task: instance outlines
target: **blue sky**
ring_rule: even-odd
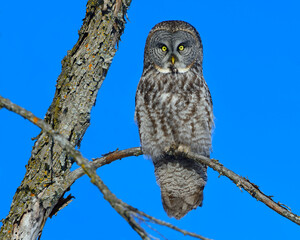
[[[212,157],[218,159],[227,167],[258,185],[262,191],[288,206],[296,213],[300,214],[299,168],[300,100],[299,94],[300,86],[300,4],[298,0],[276,1],[232,1],[161,0],[145,1],[133,0],[128,15],[129,19],[117,53],[99,94],[91,116],[91,125],[85,135],[80,149],[84,156],[91,159],[113,150],[139,146],[138,131],[133,119],[135,91],[142,71],[144,45],[148,33],[155,24],[164,20],[178,19],[188,21],[197,28],[201,36],[204,48],[203,72],[213,98],[216,127],[213,136],[213,150]],[[61,60],[77,41],[80,27],[84,18],[86,1],[16,1],[4,1],[0,2],[0,52],[0,94],[31,111],[39,117],[44,116],[54,96],[56,80],[61,70]],[[300,239],[299,226],[282,217],[251,197],[247,192],[241,191],[228,179],[209,169],[203,207],[191,212],[181,220],[169,219],[162,208],[159,188],[155,181],[152,163],[141,156],[124,159],[103,167],[98,172],[110,189],[122,200],[156,217],[215,240]],[[71,204],[47,222],[41,239],[109,239],[132,240],[140,238],[130,227],[109,205],[86,176],[73,185],[70,192],[76,197]],[[29,158],[33,144],[32,138],[40,132],[38,128],[22,118],[3,109],[0,113],[0,174],[1,198],[0,219],[5,218],[8,213],[13,196],[25,173],[25,166]],[[168,239],[193,239],[163,228],[159,228]]]

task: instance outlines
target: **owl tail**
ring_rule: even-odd
[[[193,209],[197,208],[198,206],[202,206],[203,196],[203,190],[206,183],[207,177],[207,167],[198,163],[193,160],[182,157],[178,157],[174,159],[174,156],[164,156],[163,158],[158,160],[154,161],[155,171],[156,178],[159,185],[160,184],[162,201],[164,209],[169,217],[175,217],[176,219],[180,219]]]

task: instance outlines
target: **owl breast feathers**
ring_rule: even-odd
[[[163,206],[169,216],[180,219],[190,211],[202,205],[203,195],[203,190],[207,180],[207,167],[190,159],[186,158],[184,154],[172,157],[168,153],[170,149],[178,149],[185,152],[191,152],[210,157],[211,141],[211,134],[213,123],[212,101],[209,90],[202,74],[202,45],[200,37],[195,28],[183,21],[166,21],[158,24],[150,31],[146,43],[144,55],[144,66],[143,73],[137,88],[135,118],[138,124],[141,143],[144,154],[150,156],[154,164],[156,178],[161,190]]]

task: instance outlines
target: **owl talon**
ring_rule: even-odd
[[[180,144],[177,150],[180,152],[182,152],[186,154],[190,152],[190,147],[185,145],[182,145]]]
[[[176,144],[171,144],[171,145],[164,148],[164,152],[169,153],[173,153],[177,148]]]

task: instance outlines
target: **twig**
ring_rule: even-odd
[[[108,154],[103,155],[103,157],[94,159],[92,160],[94,161],[89,163],[96,169],[103,166],[104,165],[109,164],[114,161],[127,157],[133,156],[137,156],[142,155],[142,151],[140,147],[134,147],[136,148],[131,148],[119,151],[120,150],[117,150]],[[68,180],[70,183],[70,185],[85,174],[84,170],[82,168],[78,168],[70,173],[68,179]]]
[[[149,228],[153,231],[155,232],[164,239],[167,240],[168,240],[165,236],[156,229],[149,224],[147,223],[150,221],[145,221],[147,220],[140,215],[136,213],[134,213],[134,216],[141,221]],[[158,239],[156,237],[152,236],[150,236],[154,239]]]
[[[207,238],[195,233],[189,232],[185,230],[179,228],[169,223],[155,218],[137,209],[132,207],[133,206],[129,206],[127,207],[131,209],[130,210],[140,215],[145,217],[155,224],[159,224],[160,225],[165,226],[181,233],[184,235],[192,236],[193,237],[203,240],[212,240],[208,238]]]

